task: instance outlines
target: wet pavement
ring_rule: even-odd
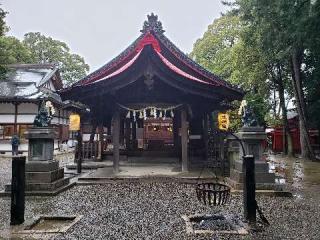
[[[320,162],[316,162],[294,157],[284,157],[280,155],[270,155],[268,159],[270,168],[275,172],[276,176],[276,182],[280,185],[284,185],[285,188],[293,193],[294,197],[298,199],[309,197],[311,195],[315,198],[319,199],[319,205],[320,203]]]
[[[320,218],[320,162],[310,162],[297,158],[284,158],[279,155],[271,155],[269,159],[271,168],[275,171],[279,182],[286,183],[284,187],[293,192],[294,197],[290,198],[270,196],[257,196],[257,201],[271,225],[262,232],[250,232],[249,236],[223,235],[187,235],[185,223],[181,218],[182,215],[189,214],[205,213],[212,214],[220,212],[242,216],[242,195],[233,195],[229,204],[221,207],[210,208],[202,205],[197,201],[194,187],[190,185],[171,183],[112,183],[100,185],[77,186],[54,197],[26,197],[26,219],[30,219],[40,215],[83,215],[83,218],[64,234],[23,236],[19,235],[21,239],[161,239],[264,239],[272,240],[295,239],[320,240],[319,222]],[[9,224],[10,212],[10,198],[0,198],[0,239],[15,239]]]

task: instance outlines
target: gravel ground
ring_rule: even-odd
[[[0,191],[3,191],[4,189],[5,184],[9,184],[11,180],[11,160],[10,158],[6,158],[0,157]]]
[[[83,215],[83,218],[64,234],[52,235],[34,235],[32,239],[56,239],[60,240],[67,239],[260,239],[270,239],[274,240],[291,239],[320,239],[319,217],[320,209],[319,185],[308,185],[308,188],[299,189],[299,195],[293,198],[258,196],[257,201],[271,225],[261,232],[252,232],[247,236],[243,237],[232,235],[186,235],[185,224],[182,215],[218,213],[218,212],[242,215],[242,195],[233,195],[230,204],[220,207],[209,208],[198,203],[193,186],[175,183],[111,183],[101,185],[77,186],[55,197],[26,197],[26,219],[33,218],[38,215]],[[8,238],[10,212],[10,198],[0,198],[0,237]],[[0,170],[5,172],[1,166]]]
[[[188,236],[185,231],[185,225],[180,215],[187,214],[223,212],[242,215],[240,195],[233,196],[230,204],[224,207],[208,208],[199,204],[196,199],[194,188],[189,185],[170,183],[172,184],[158,183],[120,183],[111,184],[84,186],[77,186],[58,196],[50,198],[27,198],[26,207],[26,218],[32,217],[43,214],[80,214],[84,217],[65,234],[51,236],[51,239],[168,239],[297,239],[319,239],[320,234],[319,223],[319,201],[310,196],[303,198],[258,197],[258,201],[271,225],[264,232],[252,232],[244,238],[237,236],[222,236],[214,235]],[[0,215],[1,230],[8,228],[10,204],[9,199],[1,199],[0,200]]]

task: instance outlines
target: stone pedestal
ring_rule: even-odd
[[[255,160],[255,171],[256,189],[274,189],[275,181],[275,177],[274,173],[269,173],[269,169],[268,164],[265,160],[263,156],[263,141],[267,138],[263,128],[257,127],[243,127],[236,135],[241,139],[244,147],[245,153],[248,155],[253,155]],[[238,140],[237,140],[231,135],[228,139],[228,156],[230,163],[230,178],[228,179],[229,183],[233,188],[238,189],[243,189],[243,161],[242,161],[244,153]]]
[[[63,190],[68,187],[69,183],[69,178],[64,177],[64,169],[59,167],[59,162],[53,159],[54,141],[56,134],[53,128],[47,127],[33,127],[35,128],[30,128],[26,134],[26,138],[29,139],[29,146],[28,161],[26,164],[26,189],[25,187],[26,193],[30,192],[35,193],[30,195],[44,194],[53,195]],[[11,186],[7,185],[5,189],[7,191],[11,191]]]

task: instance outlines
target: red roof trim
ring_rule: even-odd
[[[182,76],[191,80],[203,83],[209,85],[217,85],[210,82],[207,82],[193,76],[185,72],[179,68],[177,67],[173,64],[161,54],[162,53],[157,52],[158,55],[164,64],[172,70],[178,74]]]
[[[84,81],[83,82],[79,82],[79,85],[86,85],[101,79],[102,78],[103,78],[109,74],[113,72],[111,71],[115,69],[114,68],[118,67],[120,63],[127,62],[125,61],[129,61],[136,56],[136,52],[132,52],[129,54],[119,62],[115,62],[110,66],[102,72],[98,72],[95,74],[94,74],[88,78]]]
[[[157,39],[149,32],[138,42],[136,49],[137,52],[141,51],[146,45],[152,45],[153,49],[157,52],[161,52],[160,44],[159,43]]]
[[[121,67],[107,76],[101,79],[97,80],[96,81],[84,84],[84,85],[88,85],[92,84],[108,79],[117,75],[121,73],[130,67],[136,60],[139,56],[142,50],[139,50],[141,51],[137,53],[131,60]]]

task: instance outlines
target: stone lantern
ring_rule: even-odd
[[[265,160],[263,153],[264,149],[264,143],[266,139],[266,134],[263,127],[258,126],[258,123],[253,112],[251,108],[245,104],[243,107],[243,111],[242,120],[243,126],[240,131],[235,134],[242,142],[244,148],[245,154],[249,155],[253,155],[255,160],[255,171],[256,189],[274,189],[275,185],[275,173],[269,173],[269,168],[268,164]],[[238,189],[242,189],[243,183],[243,158],[244,154],[240,144],[233,136],[229,136],[227,140],[228,140],[228,156],[230,164],[230,174],[229,183],[233,188]]]
[[[54,128],[49,125],[52,118],[52,105],[47,103],[43,103],[34,121],[34,126],[26,131],[26,137],[29,141],[29,145],[28,160],[26,164],[26,193],[31,192],[32,195],[44,194],[51,195],[56,194],[70,186],[68,177],[64,177],[64,169],[59,167],[59,162],[54,159],[54,140],[57,135]]]

